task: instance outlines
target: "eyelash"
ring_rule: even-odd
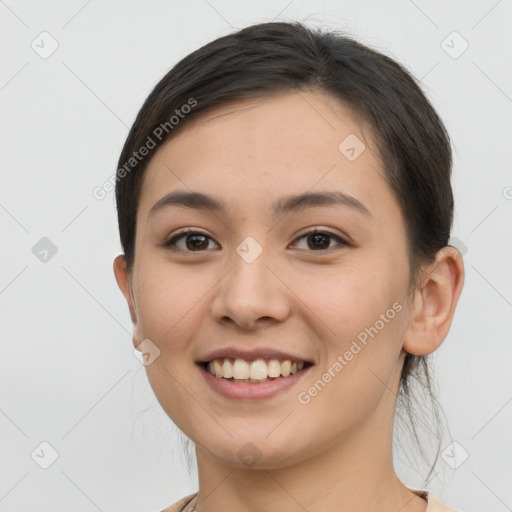
[[[204,233],[190,228],[186,228],[172,237],[162,245],[166,248],[174,252],[186,252],[190,253],[197,252],[205,252],[205,250],[191,251],[176,248],[176,243],[180,240],[188,235],[200,235],[213,240],[213,239]],[[349,242],[340,236],[328,230],[318,230],[315,226],[314,230],[308,231],[302,234],[295,239],[295,241],[311,235],[318,234],[326,235],[335,239],[341,243],[338,245],[350,247],[351,245]],[[313,250],[301,249],[310,252],[327,252],[334,248],[330,247],[326,249],[320,249],[317,251]]]

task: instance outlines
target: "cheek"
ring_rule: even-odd
[[[152,337],[162,345],[161,350],[165,350],[169,343],[179,343],[179,340],[184,340],[183,335],[187,331],[189,338],[192,334],[189,326],[193,325],[198,326],[198,317],[204,314],[204,310],[206,303],[206,295],[211,286],[205,276],[192,267],[185,269],[168,263],[164,265],[156,261],[143,263],[137,276],[137,286],[136,290],[138,317],[142,333],[148,338]]]
[[[192,268],[185,270],[171,264],[141,259],[136,288],[138,322],[141,336],[151,340],[159,349],[159,355],[151,364],[145,367],[149,382],[158,401],[164,410],[182,430],[188,433],[194,430],[194,423],[206,421],[202,415],[202,407],[191,407],[190,376],[194,364],[190,352],[190,340],[194,339],[200,327],[202,319],[207,318],[207,303],[205,295],[212,286]],[[182,412],[188,410],[188,415]]]
[[[337,404],[332,411],[333,422],[342,421],[346,415],[363,415],[375,407],[386,387],[396,373],[396,366],[401,350],[401,335],[406,307],[399,300],[400,294],[399,287],[376,265],[354,265],[349,268],[337,269],[324,281],[309,278],[300,282],[305,286],[299,290],[310,309],[315,311],[317,320],[313,328],[318,336],[317,347],[321,357],[319,367],[304,389],[304,401],[310,400],[311,409]],[[311,286],[315,281],[317,286]]]
[[[324,343],[331,349],[342,349],[345,343],[379,319],[379,315],[391,307],[397,295],[382,269],[377,268],[377,264],[354,257],[345,261],[340,265],[333,266],[329,268],[324,267],[300,273],[294,281],[294,291],[320,321],[323,326],[322,331],[325,336]]]

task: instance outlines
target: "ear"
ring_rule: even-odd
[[[464,267],[462,256],[458,250],[451,246],[445,246],[437,252],[435,261],[426,268],[422,282],[414,292],[410,323],[404,337],[403,349],[407,352],[416,355],[426,355],[435,351],[445,340],[452,322],[455,310],[464,282]]]
[[[126,261],[124,255],[119,255],[114,260],[113,267],[115,276],[117,283],[127,302],[133,326],[133,333],[132,340],[134,347],[138,346],[142,340],[140,337],[139,328],[137,320],[136,308],[131,286],[131,278],[127,270]]]

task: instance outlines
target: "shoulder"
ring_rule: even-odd
[[[458,511],[452,508],[447,507],[436,495],[431,492],[428,492],[427,497],[428,504],[427,507],[426,512],[461,512],[463,511]]]
[[[409,487],[409,490],[428,501],[427,507],[425,512],[462,512],[448,507],[433,493],[429,491],[425,490],[421,490]]]
[[[428,504],[425,512],[462,512],[448,507],[434,494],[428,491],[414,490],[412,491],[427,499]],[[196,502],[197,493],[193,493],[183,498],[177,502],[161,511],[162,512],[181,512],[187,505],[191,506]],[[192,510],[183,510],[183,512],[192,512]]]
[[[180,512],[188,505],[192,505],[195,500],[197,493],[193,493],[183,498],[177,502],[161,511],[159,512]],[[190,512],[188,510],[188,508],[186,512]]]

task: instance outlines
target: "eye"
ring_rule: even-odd
[[[187,228],[171,238],[162,245],[167,248],[173,251],[192,252],[202,252],[209,248],[209,243],[214,240],[207,235],[199,231],[195,231],[191,228]],[[302,250],[307,249],[312,249],[316,252],[326,250],[332,248],[331,243],[332,239],[338,240],[338,245],[350,246],[350,244],[340,236],[327,230],[319,230],[316,228],[312,231],[306,232],[295,240],[307,239],[307,247],[298,248]]]
[[[306,249],[313,249],[316,253],[318,250],[322,250],[331,249],[330,244],[332,239],[336,239],[340,243],[337,245],[342,245],[349,246],[350,244],[344,239],[340,236],[327,230],[319,230],[315,229],[304,234],[295,240],[307,239],[306,245],[307,245]],[[304,247],[299,247],[300,250],[304,249]]]
[[[208,248],[209,240],[214,240],[204,233],[187,228],[187,229],[176,235],[171,238],[162,245],[173,251],[194,252],[201,252]],[[181,242],[185,242],[181,246],[177,245]]]

